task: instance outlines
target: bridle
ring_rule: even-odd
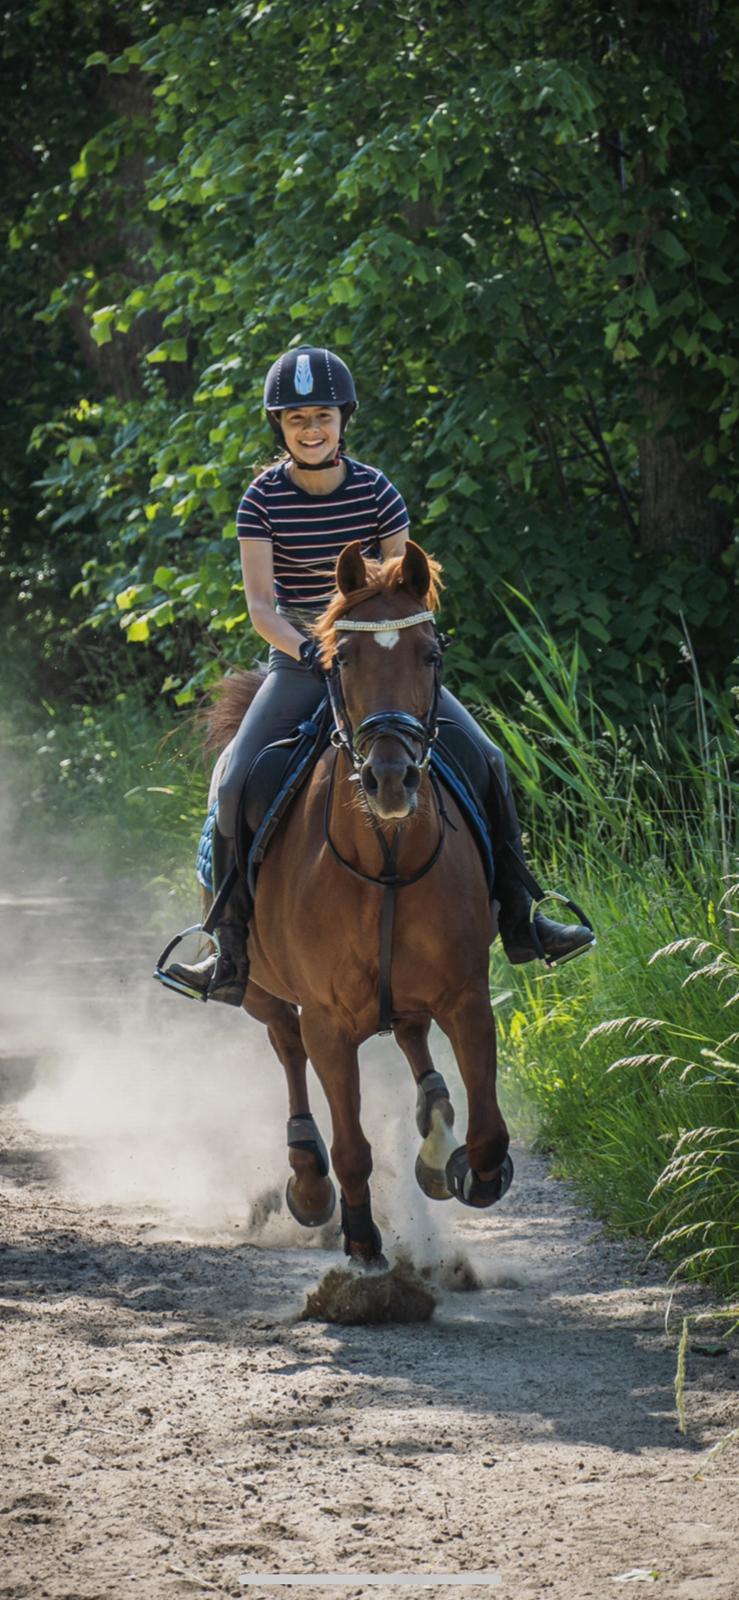
[[[391,985],[392,947],[396,892],[420,881],[435,865],[443,849],[448,819],[435,773],[430,769],[429,777],[439,819],[439,836],[431,855],[419,869],[404,879],[397,874],[397,854],[401,830],[398,825],[389,845],[377,820],[370,811],[370,819],[382,852],[383,870],[376,876],[364,873],[341,854],[331,837],[330,821],[339,754],[342,749],[354,770],[354,780],[358,779],[373,744],[380,737],[391,736],[397,740],[421,772],[427,768],[438,732],[438,710],[440,698],[443,654],[450,641],[436,626],[433,612],[426,610],[407,617],[368,622],[343,618],[336,623],[336,632],[395,632],[428,621],[433,622],[437,650],[434,665],[434,680],[430,705],[424,719],[395,709],[370,714],[353,729],[347,710],[338,660],[334,657],[326,681],[334,722],[331,738],[336,754],[327,788],[324,815],[324,839],[334,859],[354,877],[383,890],[380,930],[378,1033],[392,1033],[393,1009]]]
[[[448,637],[439,631],[432,611],[426,610],[406,617],[375,621],[341,618],[336,624],[336,632],[397,632],[428,621],[433,623],[437,653],[434,665],[434,679],[430,705],[424,718],[418,718],[410,713],[396,710],[379,711],[366,717],[352,729],[342,685],[340,665],[336,655],[327,674],[327,688],[335,725],[330,742],[338,749],[344,749],[356,773],[360,773],[366,761],[368,752],[377,739],[384,736],[391,736],[396,739],[421,772],[428,766],[434,742],[438,734],[438,712],[441,684],[443,654],[449,643]]]

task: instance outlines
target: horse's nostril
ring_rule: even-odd
[[[418,767],[414,764],[409,764],[406,770],[403,782],[406,790],[410,792],[414,792],[418,789],[420,782],[420,773]]]
[[[363,765],[361,775],[362,783],[366,793],[376,795],[378,790],[378,779],[368,759]]]

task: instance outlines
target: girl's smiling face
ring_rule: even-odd
[[[288,448],[299,464],[300,460],[318,463],[337,455],[341,431],[341,414],[339,406],[305,406],[307,407],[285,409],[280,414],[280,421]]]

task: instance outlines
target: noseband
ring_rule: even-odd
[[[367,716],[353,730],[346,706],[339,663],[335,658],[327,677],[327,685],[335,726],[330,740],[336,747],[344,749],[356,772],[360,772],[375,741],[382,736],[391,736],[399,742],[411,761],[422,771],[427,767],[438,730],[437,716],[441,686],[441,666],[443,653],[450,640],[437,629],[433,612],[427,610],[405,617],[372,621],[342,619],[336,623],[336,632],[395,632],[429,621],[433,622],[438,655],[434,668],[434,683],[430,706],[425,718],[421,720],[410,713],[396,710],[381,711]]]

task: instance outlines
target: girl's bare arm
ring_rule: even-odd
[[[265,641],[298,660],[300,647],[305,637],[293,626],[287,618],[279,615],[275,608],[272,547],[269,541],[256,539],[240,539],[241,563],[244,587],[250,619],[256,631]]]
[[[383,560],[403,554],[409,537],[409,530],[406,528],[400,532],[393,534],[381,541],[381,551]]]

